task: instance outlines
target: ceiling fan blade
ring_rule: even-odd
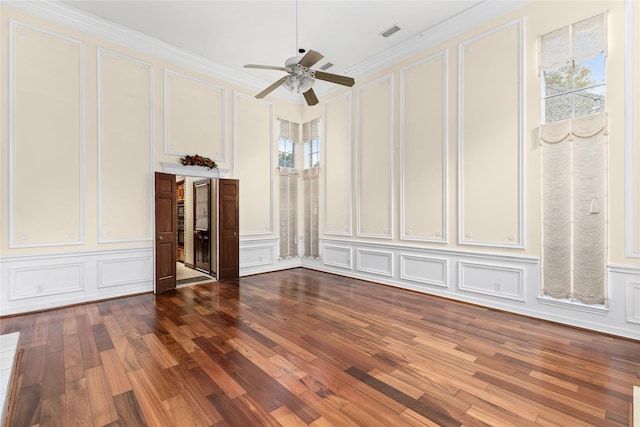
[[[334,83],[351,87],[355,84],[355,80],[353,78],[324,72],[320,71],[315,71],[315,78],[317,79],[326,81]]]
[[[298,64],[303,66],[307,68],[309,68],[314,65],[323,58],[324,58],[324,56],[318,52],[311,50],[310,50],[299,60]]]
[[[271,92],[276,89],[280,86],[285,83],[285,82],[289,77],[288,75],[283,77],[262,91],[256,95],[255,94],[255,98],[260,99],[264,97]]]
[[[303,95],[308,105],[311,106],[318,104],[319,101],[315,93],[311,87],[308,91],[303,93]]]
[[[288,69],[284,67],[276,66],[259,65],[253,64],[248,64],[243,66],[245,67],[244,68],[266,69],[273,70],[288,71]]]

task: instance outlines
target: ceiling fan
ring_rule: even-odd
[[[289,74],[284,76],[255,96],[258,99],[262,98],[277,88],[283,86],[295,93],[302,93],[309,107],[318,103],[318,99],[312,87],[316,79],[351,87],[356,83],[353,78],[311,69],[311,67],[321,60],[324,56],[318,52],[310,50],[301,57],[297,56],[286,59],[284,67],[248,64],[243,67],[248,68],[267,69],[284,71]],[[300,49],[299,52],[304,53],[305,49]]]
[[[310,106],[318,104],[318,99],[312,87],[316,79],[322,80],[351,87],[355,84],[355,80],[349,77],[328,73],[322,71],[314,70],[310,68],[321,60],[324,56],[318,52],[311,50],[305,53],[305,49],[298,49],[298,0],[295,1],[296,32],[296,51],[298,56],[288,58],[285,62],[284,67],[248,64],[243,67],[248,68],[266,69],[284,71],[289,73],[256,95],[259,100],[282,85],[294,93],[302,93],[308,105]]]

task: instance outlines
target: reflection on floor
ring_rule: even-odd
[[[215,278],[200,271],[190,268],[186,266],[181,262],[176,262],[176,286],[178,287],[192,284],[198,282],[210,281],[214,281]]]

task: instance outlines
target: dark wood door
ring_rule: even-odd
[[[176,237],[177,233],[176,222],[176,188],[175,175],[155,172],[155,226],[156,240],[155,245],[156,261],[155,293],[160,293],[176,288]]]
[[[219,241],[218,250],[218,270],[217,274],[219,280],[235,279],[239,277],[239,181],[232,179],[219,179],[218,182],[218,236]]]
[[[208,274],[211,274],[211,243],[210,239],[211,233],[211,181],[207,179],[195,182],[193,184],[194,240],[194,260],[195,268]]]

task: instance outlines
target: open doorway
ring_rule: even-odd
[[[184,265],[218,280],[235,280],[239,278],[239,181],[235,179],[221,178],[206,178],[210,185],[210,191],[208,199],[210,216],[209,225],[214,236],[208,238],[210,263],[208,268],[196,269],[195,256],[191,258],[189,251],[192,246],[195,229],[195,217],[189,213],[190,206],[195,210],[196,200],[192,204],[189,200],[189,190],[193,187],[190,177],[184,177],[182,200],[184,209],[183,214],[183,235],[178,235],[178,192],[176,174],[155,171],[155,196],[155,229],[156,239],[154,247],[155,267],[155,282],[154,293],[161,293],[177,288],[176,275],[178,260],[178,240],[182,239],[183,245]],[[189,226],[193,217],[193,227]]]
[[[176,176],[176,221],[177,229],[176,286],[183,286],[198,282],[215,280],[217,276],[216,267],[216,251],[217,227],[215,227],[215,215],[217,211],[216,184],[215,180],[190,177],[186,176]]]

